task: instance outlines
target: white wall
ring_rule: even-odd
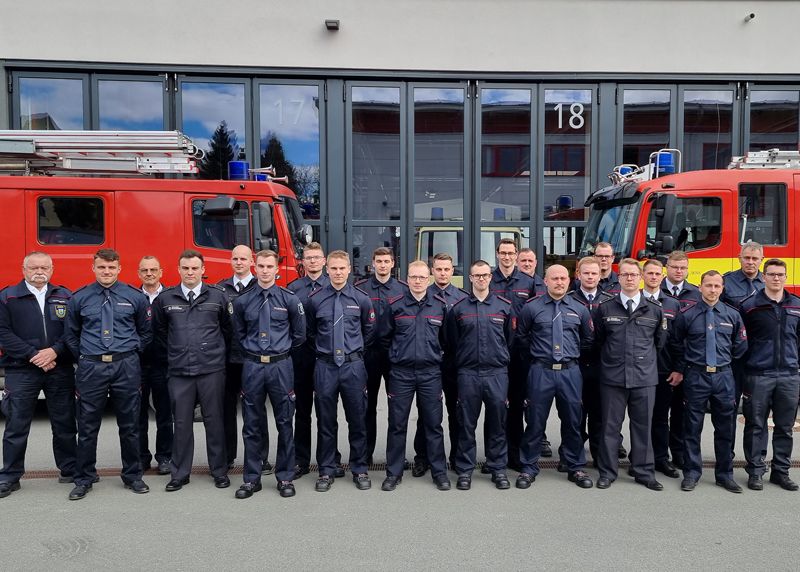
[[[549,72],[797,73],[796,39],[800,2],[785,1],[661,0],[618,1],[608,0],[233,0],[179,2],[175,0],[0,0],[0,59],[26,59],[161,64],[194,64],[329,68]],[[327,17],[341,20],[340,32],[328,32],[322,23]],[[755,20],[744,24],[746,14],[756,12]]]

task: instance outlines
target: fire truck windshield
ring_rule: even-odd
[[[615,253],[625,256],[629,254],[631,249],[631,241],[634,229],[635,218],[639,210],[638,196],[614,201],[606,201],[592,205],[580,251],[580,256],[585,256],[593,254],[595,245],[599,242],[607,242],[612,245]]]

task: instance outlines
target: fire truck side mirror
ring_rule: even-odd
[[[259,209],[259,231],[262,237],[273,237],[273,226],[272,205],[266,202],[262,202]]]
[[[207,201],[206,202],[203,208],[203,214],[212,215],[232,215],[235,207],[235,200],[233,197],[225,196],[219,196]]]

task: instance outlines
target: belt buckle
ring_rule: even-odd
[[[101,355],[101,361],[105,363],[109,363],[113,362],[113,355],[111,354],[105,354]]]
[[[717,367],[715,366],[706,366],[706,372],[709,373],[716,373],[717,371]]]
[[[555,363],[553,364],[552,365],[552,370],[558,371],[562,370],[562,364],[560,363]]]
[[[263,363],[267,363],[267,364],[271,362],[271,356],[260,355],[260,362]]]

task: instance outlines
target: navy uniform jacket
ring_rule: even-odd
[[[577,289],[570,291],[567,295],[579,302],[589,311],[594,321],[594,312],[602,302],[612,299],[614,295],[603,291],[598,288],[594,297],[590,304],[579,285]],[[593,364],[596,365],[599,360],[599,349],[595,343],[591,348],[585,349],[581,354],[580,358],[583,367],[587,367]]]
[[[110,348],[103,345],[101,327],[101,307],[105,300],[104,287],[97,282],[87,285],[75,292],[68,305],[65,333],[66,344],[76,359],[83,355],[99,355],[132,351],[143,352],[152,339],[150,304],[147,297],[138,289],[118,281],[108,288],[114,312],[113,335]]]
[[[561,298],[560,311],[562,315],[563,343],[561,360],[556,360],[554,356],[553,325],[555,300],[548,294],[534,298],[526,303],[517,321],[517,337],[529,350],[532,360],[549,363],[558,361],[565,362],[579,359],[582,353],[590,351],[594,340],[594,330],[589,309],[569,295]]]
[[[499,267],[492,271],[491,281],[489,286],[491,294],[510,300],[512,304],[514,315],[518,317],[524,304],[536,295],[536,290],[534,280],[532,277],[514,268],[511,274],[507,277],[504,276]]]
[[[388,308],[381,317],[378,326],[378,334],[382,347],[388,348],[389,362],[394,366],[421,369],[441,367],[444,344],[444,321],[447,309],[447,303],[444,298],[426,293],[421,301],[417,301],[410,292],[391,300]]]
[[[693,303],[699,302],[702,298],[699,288],[684,280],[682,289],[677,298],[682,309]],[[669,287],[665,278],[661,284],[661,289],[662,293],[675,299],[675,297]]]
[[[374,312],[375,312],[376,324],[380,321],[382,315],[388,309],[389,301],[404,294],[408,289],[407,284],[392,277],[389,278],[386,283],[382,283],[373,275],[360,280],[354,283],[355,286],[366,293],[370,298]],[[376,336],[373,341],[376,349],[380,347]],[[366,344],[369,346],[373,344]]]
[[[376,318],[369,296],[361,290],[350,284],[345,284],[341,291],[341,298],[345,321],[344,350],[347,355],[364,350],[366,346],[372,343],[375,336]],[[306,313],[307,323],[307,334],[313,341],[317,354],[333,357],[334,352],[334,312],[335,298],[337,290],[329,284],[309,295],[308,309]]]
[[[155,338],[154,342],[166,348],[169,374],[179,376],[197,376],[224,370],[232,331],[232,305],[224,291],[220,286],[202,283],[200,293],[191,305],[183,293],[180,285],[163,290],[153,302],[153,325]]]
[[[48,284],[46,288],[44,315],[41,311],[35,296],[31,293],[24,281],[4,289],[0,293],[0,349],[0,365],[7,368],[16,367],[35,367],[28,361],[42,349],[51,348],[57,353],[56,365],[61,366],[72,365],[73,359],[64,341],[64,327],[66,319],[68,302],[72,295],[71,291],[65,287]]]
[[[673,371],[685,372],[687,365],[706,366],[706,313],[709,307],[705,301],[690,305],[682,309],[673,326],[670,343],[676,358]],[[743,320],[736,309],[722,302],[718,302],[713,308],[716,352],[715,350],[716,366],[729,366],[733,360],[741,358],[747,350],[748,342]]]
[[[512,306],[511,301],[490,293],[484,301],[479,301],[473,294],[456,303],[448,313],[445,320],[446,330],[446,343],[454,357],[454,365],[459,369],[477,370],[507,368],[510,360],[509,349],[513,341]]]
[[[325,274],[321,274],[318,279],[313,280],[308,276],[304,276],[295,280],[286,287],[295,294],[303,305],[307,317],[309,310],[309,297],[311,293],[329,284],[330,280]],[[311,338],[307,336],[306,341],[303,347],[313,352],[314,351],[313,342]]]
[[[721,300],[730,305],[739,308],[745,299],[756,292],[763,290],[765,286],[763,275],[760,270],[755,277],[751,281],[740,268],[739,270],[728,272],[723,275],[724,287]]]
[[[252,289],[257,282],[256,278],[252,277],[246,286],[241,292],[236,290],[235,283],[237,280],[234,275],[218,282],[217,285],[223,289],[232,304],[238,297]],[[243,363],[244,356],[238,340],[235,336],[231,338],[228,360],[231,363]]]
[[[612,270],[606,278],[600,278],[597,289],[612,295],[618,294],[621,290],[617,273]],[[572,283],[572,290],[576,291],[580,289],[580,280],[576,277]]]
[[[658,384],[657,354],[667,341],[668,326],[659,302],[641,296],[639,305],[630,316],[623,305],[619,294],[612,299],[600,304],[594,315],[595,339],[600,348],[601,382],[609,385],[630,388],[653,386]]]
[[[273,355],[286,354],[292,349],[302,346],[306,339],[306,323],[304,306],[291,290],[274,285],[267,289],[268,297],[265,301],[264,290],[254,279],[256,285],[240,296],[233,304],[234,337],[245,352],[256,355]],[[259,328],[261,312],[269,312],[270,319],[269,330],[266,337],[269,345],[264,349],[259,342],[261,333]]]
[[[452,284],[448,284],[445,288],[441,288],[436,284],[434,283],[429,285],[427,291],[428,295],[433,296],[438,296],[446,301],[448,309],[452,307],[456,303],[462,299],[468,297],[469,293],[457,287]]]
[[[800,298],[786,291],[780,303],[776,303],[767,297],[765,291],[762,290],[745,299],[740,310],[748,336],[748,351],[745,357],[746,369],[753,374],[766,370],[790,371],[795,375],[798,371],[798,343],[800,339]]]
[[[667,376],[673,371],[679,371],[676,367],[676,361],[682,352],[682,347],[668,343],[658,352],[658,372]],[[659,296],[658,300],[662,307],[662,312],[667,320],[668,330],[668,341],[673,329],[675,319],[677,318],[681,311],[681,305],[679,301],[673,297],[665,295],[662,290]],[[689,306],[693,305],[693,302],[688,302]],[[643,292],[643,296],[648,295]]]

